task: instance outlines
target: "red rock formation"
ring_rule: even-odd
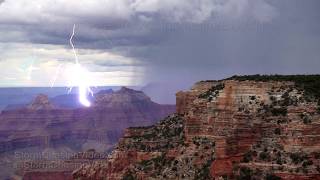
[[[104,176],[110,179],[120,179],[124,177],[134,177],[138,179],[143,179],[150,177],[157,179],[211,179],[225,177],[232,179],[280,179],[319,179],[320,169],[320,115],[315,100],[307,100],[305,93],[292,82],[266,81],[268,82],[225,80],[223,81],[203,81],[195,84],[190,91],[177,93],[177,113],[183,118],[183,143],[167,146],[161,146],[161,142],[168,143],[175,140],[163,141],[163,136],[155,136],[159,133],[163,134],[167,130],[159,125],[142,129],[130,129],[126,131],[126,135],[119,143],[117,148],[109,158],[104,166],[85,166],[74,173],[74,178],[87,179],[99,179]],[[170,119],[163,120],[163,124],[170,124]],[[136,155],[144,151],[143,158]],[[214,143],[213,147],[205,143]],[[176,133],[175,138],[181,135]],[[201,159],[198,154],[202,154]]]
[[[196,85],[199,88],[194,88],[190,91],[177,94],[177,101],[184,106],[177,108],[179,113],[183,114],[185,118],[185,133],[188,140],[199,135],[209,137],[215,140],[216,144],[215,148],[216,158],[211,167],[211,172],[214,177],[222,176],[226,175],[230,177],[234,172],[233,168],[235,162],[240,162],[248,151],[255,150],[253,146],[259,142],[267,141],[267,139],[273,139],[274,143],[268,144],[283,146],[284,150],[288,151],[287,153],[301,149],[308,152],[319,151],[320,147],[319,135],[320,131],[319,124],[319,115],[315,113],[316,104],[303,101],[293,104],[286,105],[287,113],[285,117],[281,117],[273,115],[269,116],[266,111],[261,113],[264,105],[272,104],[271,96],[282,97],[284,93],[290,91],[290,98],[295,98],[301,96],[296,90],[287,90],[293,88],[293,83],[243,81],[236,81],[230,80],[222,82],[225,89],[219,91],[219,95],[211,100],[189,97],[197,97],[208,87],[208,83],[212,83],[212,87],[216,85],[216,82],[203,82]],[[311,113],[313,121],[310,125],[303,124],[301,118],[296,117],[302,112]],[[274,131],[277,127],[283,133],[279,136],[275,135]],[[279,119],[287,122],[279,125]],[[317,170],[311,168],[314,173]],[[318,163],[320,161],[314,160]]]
[[[54,107],[49,101],[49,100],[48,96],[43,94],[39,94],[34,100],[27,108],[31,110],[49,110],[54,108]]]
[[[3,111],[0,116],[0,152],[11,152],[18,149],[24,148],[39,147],[43,149],[54,147],[66,146],[76,151],[86,150],[89,148],[99,148],[96,150],[106,151],[112,148],[115,143],[121,136],[124,129],[128,127],[134,127],[153,124],[162,118],[167,116],[175,111],[175,106],[171,105],[162,105],[155,103],[141,91],[135,91],[127,88],[123,88],[113,93],[102,93],[97,95],[96,100],[93,106],[89,108],[69,109],[61,109],[53,106],[45,95],[38,95],[35,99],[27,108],[9,111]]]

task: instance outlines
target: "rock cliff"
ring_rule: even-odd
[[[234,77],[219,81],[202,81],[195,84],[189,91],[177,93],[177,114],[168,117],[156,125],[143,128],[129,128],[119,142],[116,148],[105,162],[84,166],[74,172],[73,177],[79,179],[225,179],[320,179],[320,131],[319,86],[320,76],[289,76],[253,77],[248,76],[244,77]]]
[[[40,94],[37,96],[36,97],[31,104],[27,106],[28,109],[33,110],[49,110],[54,108],[54,107],[50,102],[48,96],[47,96],[43,94]]]

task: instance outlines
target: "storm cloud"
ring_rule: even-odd
[[[270,74],[304,74],[319,73],[320,35],[319,12],[320,2],[316,0],[303,1],[299,0],[199,0],[94,0],[90,1],[78,0],[63,1],[59,0],[6,0],[0,2],[0,62],[5,66],[14,67],[22,61],[27,61],[26,57],[37,57],[39,66],[43,68],[48,67],[52,69],[60,63],[72,61],[68,41],[73,24],[77,25],[77,33],[74,40],[81,60],[91,71],[99,74],[99,84],[136,85],[146,86],[145,90],[159,102],[170,103],[174,102],[174,94],[177,90],[187,88],[196,81],[206,79],[220,79],[236,74],[253,74],[257,73]],[[36,80],[31,84],[24,80],[19,80],[18,72],[6,70],[1,76],[8,78],[0,81],[2,86],[15,85],[47,85],[49,75]],[[155,90],[167,86],[166,90],[159,92]],[[113,78],[112,82],[106,82],[104,79]],[[20,53],[15,53],[18,47]],[[11,80],[12,76],[18,80]],[[121,76],[120,79],[113,76]],[[41,71],[37,74],[45,73]]]

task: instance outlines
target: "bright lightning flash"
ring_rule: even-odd
[[[79,62],[72,40],[75,33],[75,26],[74,24],[72,34],[69,41],[73,51],[75,59],[75,64],[70,68],[68,68],[67,73],[68,77],[71,78],[69,89],[69,91],[71,91],[73,87],[77,86],[78,88],[79,97],[79,101],[82,105],[87,107],[91,106],[91,102],[88,99],[88,94],[94,95],[89,85],[90,79],[88,78],[89,76],[89,71],[84,68]]]

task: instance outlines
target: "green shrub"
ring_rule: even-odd
[[[224,89],[224,84],[222,83],[217,84],[219,85],[213,86],[207,91],[199,95],[198,98],[207,99],[210,101],[211,101],[213,97],[217,97],[219,95],[219,91],[223,89]]]
[[[131,173],[130,171],[126,173],[122,179],[123,180],[136,180],[137,179],[132,172]]]
[[[269,153],[267,152],[261,152],[259,155],[260,160],[263,160],[264,161],[269,159],[270,157]]]
[[[278,157],[276,163],[280,165],[282,165],[282,161],[280,157]]]
[[[290,156],[291,159],[294,164],[298,164],[302,162],[306,159],[307,159],[307,156],[301,152],[296,152],[298,153],[291,153]]]
[[[246,153],[245,153],[242,161],[246,163],[252,161],[252,152],[250,151]]]
[[[279,150],[276,154],[276,158],[277,158],[276,162],[277,164],[282,165],[283,163],[283,162],[281,158],[281,153]]]
[[[306,116],[306,117],[303,118],[303,123],[306,124],[310,124],[312,122],[311,119]]]
[[[212,163],[213,160],[208,160],[203,166],[202,168],[198,169],[197,170],[195,175],[195,179],[199,180],[203,180],[212,179],[211,175],[210,174],[210,167]]]
[[[295,82],[296,88],[300,90],[304,90],[304,94],[305,98],[310,100],[315,99],[320,99],[320,75],[262,75],[257,74],[257,75],[236,76],[233,76],[227,79],[229,79],[242,81],[246,80],[261,81],[267,82],[268,81],[290,81]]]
[[[252,174],[252,170],[246,167],[242,167],[240,168],[239,177],[236,179],[241,180],[251,180]]]
[[[281,133],[281,132],[280,128],[276,128],[274,131],[274,132],[276,135],[280,135]]]
[[[304,168],[313,164],[313,161],[311,160],[306,160],[308,161],[304,161],[302,165]]]
[[[274,96],[270,96],[270,100],[273,102],[276,102],[276,97]]]
[[[282,95],[282,99],[281,104],[283,106],[288,106],[292,104],[292,101],[290,97],[288,92],[286,92]]]
[[[287,108],[285,107],[281,107],[279,108],[272,108],[271,111],[272,115],[275,116],[281,116],[279,115],[286,116],[287,114]]]
[[[310,124],[312,121],[312,119],[309,115],[302,113],[301,112],[300,117],[303,121],[304,124]]]
[[[267,180],[281,180],[281,178],[273,174],[267,174],[266,179]]]

